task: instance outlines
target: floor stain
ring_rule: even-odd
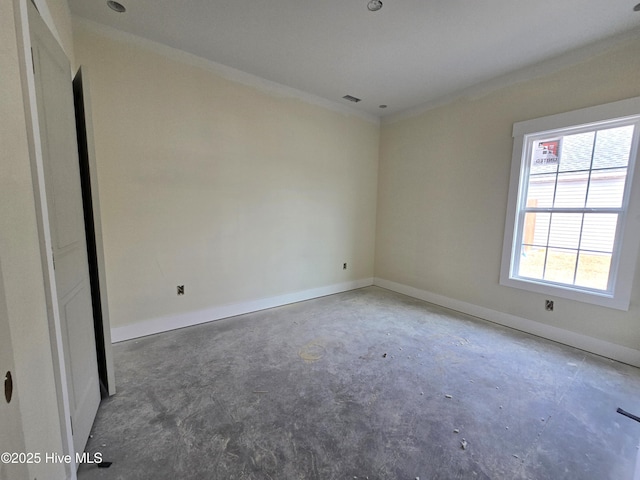
[[[313,340],[302,347],[298,352],[299,357],[307,363],[313,363],[323,358],[326,352],[326,342],[321,339]]]

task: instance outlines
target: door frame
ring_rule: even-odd
[[[16,26],[20,29],[18,36],[22,74],[28,143],[34,187],[36,213],[45,291],[52,353],[54,376],[58,400],[58,410],[62,441],[63,455],[71,455],[70,463],[66,464],[67,479],[76,480],[77,466],[75,460],[67,379],[57,292],[53,262],[51,231],[49,220],[49,211],[46,194],[43,156],[37,107],[35,75],[33,69],[33,58],[31,50],[31,23],[34,15],[40,15],[31,0],[13,0],[16,4],[15,13],[21,17]]]
[[[38,0],[13,0],[17,35],[18,52],[23,88],[28,146],[31,166],[35,206],[40,244],[40,253],[47,307],[47,318],[49,325],[53,370],[58,402],[58,412],[61,434],[62,455],[70,455],[70,462],[65,464],[66,476],[68,480],[77,480],[77,466],[74,449],[67,376],[66,372],[61,325],[53,260],[51,230],[45,185],[44,165],[36,97],[36,84],[33,66],[31,31],[33,22],[42,21],[55,37],[59,39],[46,4]],[[73,82],[70,73],[69,83]]]
[[[88,258],[94,316],[94,323],[101,394],[103,398],[114,395],[116,391],[112,349],[112,344],[107,292],[106,272],[102,234],[102,226],[94,140],[92,122],[93,115],[90,97],[90,85],[87,67],[81,65],[73,77],[73,92],[80,166],[80,171]]]

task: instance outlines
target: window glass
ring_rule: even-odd
[[[619,169],[595,170],[591,172],[591,178],[589,186],[589,192],[586,205],[590,208],[618,208],[622,207],[624,191],[627,174],[627,168]]]
[[[587,187],[589,180],[589,176],[588,171],[576,172],[558,173],[556,192],[554,202],[554,207],[559,208],[565,207],[566,208],[575,207],[579,208],[584,207],[587,193]]]
[[[594,141],[595,136],[593,132],[584,133],[564,136],[562,150],[562,159],[560,171],[565,171],[586,170],[590,168]]]
[[[633,125],[629,125],[623,127],[601,130],[598,133],[594,154],[593,167],[595,169],[619,167],[626,167],[628,164],[632,138],[634,129]]]
[[[634,220],[640,217],[640,172],[637,165],[640,119],[640,97],[602,106],[593,107],[514,124],[514,149],[511,181],[500,284],[615,308],[628,309],[631,296],[640,241],[640,224]],[[620,112],[618,117],[607,117],[613,112]]]

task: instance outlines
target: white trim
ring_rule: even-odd
[[[640,96],[623,100],[520,122],[513,124],[513,135],[514,139],[507,209],[500,274],[501,285],[621,310],[628,311],[631,297],[640,240],[640,166],[635,166],[640,161],[638,147],[640,136]],[[611,280],[613,284],[608,292],[593,292],[576,287],[552,284],[543,280],[537,281],[519,277],[512,273],[514,262],[514,256],[519,254],[520,240],[519,236],[518,213],[522,211],[521,187],[527,180],[529,164],[528,155],[531,139],[553,134],[558,136],[566,134],[570,131],[581,131],[587,129],[596,129],[610,123],[623,123],[636,124],[629,159],[628,177],[616,241],[611,268]]]
[[[591,124],[596,124],[614,119],[622,119],[628,117],[636,117],[640,111],[640,97],[632,97],[618,101],[547,116],[519,122],[514,124],[512,134],[513,138],[520,138],[532,133],[543,135],[545,132],[563,128],[569,128],[573,126],[578,126],[586,128]]]
[[[365,287],[373,285],[373,277],[315,288],[267,298],[252,300],[235,304],[225,305],[177,315],[161,317],[125,326],[112,328],[112,341],[115,343],[127,340],[222,319],[294,303]]]
[[[74,31],[79,27],[92,32],[99,34],[116,41],[129,43],[144,49],[178,62],[205,70],[231,81],[256,89],[271,96],[297,99],[309,104],[321,107],[338,113],[356,117],[376,125],[381,125],[379,117],[327,99],[272,81],[242,71],[154,41],[121,31],[76,15],[72,16]]]
[[[470,315],[511,328],[605,357],[640,368],[640,350],[634,349],[559,328],[524,318],[468,303],[424,290],[376,277],[374,281],[374,285]]]

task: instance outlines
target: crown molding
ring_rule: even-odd
[[[177,62],[202,69],[233,82],[258,90],[273,97],[294,99],[344,115],[356,117],[376,125],[380,125],[380,118],[375,116],[297,89],[280,84],[198,56],[133,34],[121,31],[116,29],[76,15],[72,15],[73,30],[81,29],[104,36],[110,39],[131,44]]]
[[[454,102],[462,98],[473,101],[481,98],[498,90],[514,85],[550,75],[570,67],[584,62],[592,58],[606,53],[618,47],[640,41],[640,29],[634,29],[564,53],[554,57],[513,71],[476,84],[431,101],[416,106],[395,114],[381,117],[381,125],[387,125],[418,116],[428,111]]]

